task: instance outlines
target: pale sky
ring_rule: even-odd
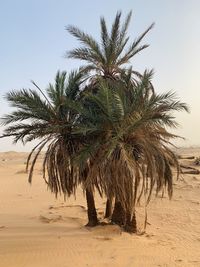
[[[191,110],[190,114],[185,113],[177,114],[177,119],[181,126],[176,133],[187,138],[184,142],[179,142],[179,146],[200,145],[200,122],[199,118],[200,100],[200,54],[199,50],[200,44],[200,0],[103,0],[99,1],[93,0],[64,0],[0,0],[0,23],[1,27],[0,38],[0,116],[11,111],[2,96],[11,89],[32,88],[30,80],[34,80],[40,87],[45,89],[48,83],[52,81],[58,69],[68,71],[80,65],[79,61],[66,60],[64,53],[68,50],[79,45],[77,41],[65,31],[65,26],[72,24],[77,26],[96,37],[99,38],[99,18],[103,15],[108,23],[112,21],[117,11],[121,10],[124,17],[132,9],[133,15],[129,31],[132,40],[145,30],[153,21],[157,24],[145,39],[144,43],[149,43],[150,47],[134,58],[132,64],[134,69],[142,71],[146,68],[154,68],[155,72],[153,83],[157,92],[163,92],[171,90],[176,91],[181,101],[187,102]],[[21,151],[29,151],[32,145],[13,145],[11,138],[0,139],[0,151],[16,150]],[[0,134],[3,128],[1,126]]]

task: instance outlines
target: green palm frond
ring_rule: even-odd
[[[127,50],[126,48],[128,44],[129,38],[127,34],[128,27],[130,23],[132,12],[129,12],[123,24],[121,26],[121,12],[117,12],[113,23],[111,27],[111,31],[109,33],[108,31],[105,19],[102,17],[100,18],[101,36],[101,42],[100,44],[91,36],[85,33],[76,27],[72,26],[67,27],[68,32],[81,42],[82,46],[80,48],[76,48],[68,52],[67,53],[67,57],[72,58],[79,59],[87,62],[87,65],[85,66],[85,70],[90,76],[91,71],[95,71],[93,75],[101,73],[102,76],[110,78],[115,78],[123,72],[122,65],[129,63],[130,59],[135,55],[144,49],[148,47],[148,45],[139,45],[148,32],[153,28],[154,24],[150,25],[145,32],[140,35],[130,46]],[[91,67],[87,68],[87,66],[88,65]]]
[[[55,113],[46,101],[42,99],[38,93],[34,90],[30,90],[21,89],[23,90],[15,91],[8,92],[5,98],[9,103],[12,107],[14,107],[18,109],[18,111],[12,113],[12,116],[6,116],[2,118],[2,122],[4,125],[11,122],[24,120],[28,118],[33,120],[36,119],[45,121],[49,121],[50,119],[55,118]]]
[[[64,95],[65,86],[66,72],[64,72],[60,73],[59,70],[56,75],[55,82],[55,87],[53,84],[49,84],[48,88],[47,89],[47,94],[49,98],[52,103],[53,106],[56,107],[60,104],[61,100]]]
[[[126,17],[126,18],[121,28],[120,35],[120,42],[123,42],[124,38],[125,39],[127,32],[131,19],[132,15],[132,11],[130,11]]]
[[[104,58],[102,54],[101,50],[98,43],[93,39],[93,37],[85,33],[76,27],[72,26],[68,26],[66,29],[84,45],[89,49],[90,49],[93,54],[94,52],[95,57],[99,58],[99,60],[104,61]],[[68,55],[70,57],[72,57],[71,52],[69,52]]]
[[[104,18],[105,17],[101,17],[100,19],[101,33],[102,46],[104,47],[104,52],[106,56],[107,50],[107,49],[109,42],[109,36],[107,28],[106,22]]]

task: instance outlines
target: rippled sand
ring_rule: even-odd
[[[54,196],[46,190],[46,186],[41,174],[41,166],[37,166],[31,187],[27,181],[27,175],[24,171],[27,153],[6,152],[0,154],[0,267],[101,267],[131,267],[180,266],[191,267],[200,266],[200,175],[183,175],[179,181],[174,180],[174,197],[170,202],[167,198],[153,198],[148,208],[148,221],[146,234],[140,236],[124,233],[116,226],[99,226],[91,230],[84,227],[87,221],[87,213],[85,200],[81,188],[78,192],[76,199],[72,198],[64,202],[62,196],[55,200]],[[183,155],[191,155],[200,156],[200,149],[184,149],[177,151]],[[99,218],[103,216],[105,201],[97,197],[96,205],[98,209]],[[137,213],[140,228],[142,229],[143,217],[143,210],[141,206]],[[183,163],[192,166],[193,160],[182,160]]]

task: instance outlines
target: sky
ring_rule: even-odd
[[[0,23],[1,27],[0,36],[0,116],[12,111],[4,99],[5,93],[13,89],[33,88],[30,81],[34,80],[40,87],[45,89],[50,81],[52,82],[58,69],[69,71],[80,66],[81,62],[64,58],[65,52],[80,45],[64,28],[68,25],[75,25],[98,39],[100,34],[99,20],[102,15],[110,26],[117,12],[121,9],[124,18],[131,9],[133,14],[129,30],[130,39],[133,40],[154,21],[156,25],[143,42],[151,45],[130,62],[135,70],[142,71],[153,68],[155,72],[153,82],[156,92],[162,93],[171,90],[175,91],[180,100],[187,103],[191,110],[190,114],[185,113],[175,114],[180,125],[179,129],[174,132],[186,138],[178,142],[177,146],[187,146],[200,145],[200,122],[199,118],[200,98],[200,54],[199,50],[200,38],[200,0],[103,0],[99,1],[93,0],[27,0],[0,0]],[[21,144],[13,145],[10,138],[0,139],[0,151],[14,150],[19,151],[29,151],[34,144],[23,146]],[[0,135],[4,129],[0,125]]]

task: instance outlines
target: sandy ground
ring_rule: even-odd
[[[46,190],[46,186],[42,178],[39,165],[36,169],[32,186],[27,183],[27,175],[24,171],[27,153],[5,152],[0,154],[0,267],[101,267],[133,267],[178,266],[193,267],[200,266],[200,175],[183,175],[179,181],[174,180],[174,196],[170,202],[167,198],[153,198],[148,208],[148,223],[145,235],[131,235],[124,233],[116,226],[99,226],[91,230],[84,227],[87,220],[86,204],[81,189],[78,192],[76,199],[72,198],[64,202],[62,197],[55,200],[54,196]],[[200,156],[200,149],[183,149],[178,152],[184,155],[191,155]],[[103,216],[105,201],[97,198],[97,205],[99,217]],[[142,209],[139,208],[137,214],[139,221],[139,227],[142,227]],[[192,165],[192,160],[183,160],[182,163]]]

